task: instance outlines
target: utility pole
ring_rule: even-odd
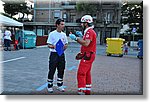
[[[103,45],[104,43],[104,38],[107,25],[105,21],[104,22],[104,27],[102,32],[101,41],[100,45]]]
[[[104,26],[101,37],[100,44],[101,45],[105,44],[104,43],[104,40],[106,39],[104,39],[106,35],[105,33],[107,26],[110,22],[110,14],[106,14],[106,15],[103,20],[104,24]]]

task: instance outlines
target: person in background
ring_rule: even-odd
[[[47,41],[48,46],[50,49],[49,65],[48,80],[47,78],[48,83],[47,90],[48,88],[48,92],[52,93],[53,91],[53,83],[54,75],[57,67],[58,74],[57,72],[57,84],[58,88],[57,89],[62,92],[66,91],[65,90],[63,86],[63,79],[65,67],[65,56],[64,52],[61,56],[59,55],[58,54],[56,50],[56,44],[60,39],[64,45],[63,50],[65,51],[67,48],[68,42],[66,34],[63,32],[65,25],[65,23],[63,19],[57,19],[56,24],[55,22],[56,26],[56,30],[53,31],[49,33],[49,35]]]
[[[124,46],[124,55],[127,55],[128,53],[128,48],[129,50],[128,43],[125,43]]]
[[[92,22],[93,24],[93,19],[90,15],[86,15],[81,18],[81,25],[84,31],[84,35],[83,36],[81,32],[76,32],[76,36],[77,35],[81,37],[77,37],[73,34],[69,34],[69,37],[73,40],[77,41],[80,45],[81,43],[81,49],[80,53],[77,54],[76,58],[77,60],[81,60],[79,65],[77,74],[78,88],[78,94],[81,95],[90,95],[92,83],[91,73],[92,63],[94,62],[96,55],[96,32],[92,29],[94,28]],[[81,38],[82,37],[84,38]]]
[[[7,27],[4,33],[4,50],[7,51],[11,51],[11,46],[10,48],[11,40],[11,36],[12,36],[11,32]]]

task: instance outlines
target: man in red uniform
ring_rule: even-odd
[[[93,21],[92,17],[90,15],[86,15],[81,18],[81,26],[82,26],[84,30],[84,34],[82,39],[79,37],[82,37],[82,33],[78,32],[76,32],[76,35],[80,36],[78,37],[77,37],[73,34],[69,34],[69,37],[73,40],[77,41],[78,43],[82,45],[81,47],[81,51],[78,55],[77,57],[76,55],[76,59],[81,59],[78,69],[77,75],[78,87],[78,94],[83,95],[90,95],[91,87],[91,82],[92,84],[91,77],[91,72],[92,64],[95,59],[96,51],[96,34],[94,30],[93,29],[93,24],[92,26]]]

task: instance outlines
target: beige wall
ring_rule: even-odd
[[[63,18],[63,14],[66,13],[68,18],[68,22],[76,22],[76,20],[82,17],[85,13],[86,12],[80,12],[76,13],[78,12],[74,9],[75,10],[71,9],[63,9],[61,3],[47,2],[49,1],[45,2],[37,1],[37,3],[35,11],[36,12],[35,15],[35,22],[51,22],[55,21],[54,16],[56,11],[59,10],[60,10],[60,18]],[[117,9],[120,5],[102,5],[100,10],[98,14],[96,13],[95,13],[97,18],[99,22],[103,22],[104,15],[107,15],[105,14],[110,13],[111,15],[112,24],[113,23],[120,23],[120,17],[121,11],[120,13],[119,9],[117,11]],[[43,19],[45,20],[42,20]]]
[[[35,18],[36,22],[48,22],[49,20],[49,10],[36,10],[36,20]]]

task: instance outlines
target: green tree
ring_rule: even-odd
[[[26,0],[2,0],[5,4],[4,5],[4,9],[5,13],[9,14],[11,17],[19,13],[22,13],[23,15],[20,19],[21,21],[24,17],[26,13],[27,15],[32,13],[31,12],[30,7],[28,7],[26,2],[24,1]]]
[[[135,27],[139,29],[137,29],[138,31],[136,32],[143,33],[143,1],[140,3],[136,2],[138,3],[131,3],[127,2],[123,4],[122,9],[122,13],[121,17],[122,15],[121,23],[125,24],[129,23],[130,24],[136,24],[132,26],[137,26]],[[140,25],[135,25],[138,24]]]
[[[4,5],[4,9],[5,13],[9,14],[11,17],[19,13],[18,12],[19,5],[14,3],[15,4],[9,3],[5,3]]]
[[[91,14],[93,17],[97,12],[99,7],[98,6],[99,3],[95,2],[89,2],[91,3],[83,2],[78,2],[76,6],[76,8],[78,12],[82,12],[83,11],[87,13],[85,14]]]

